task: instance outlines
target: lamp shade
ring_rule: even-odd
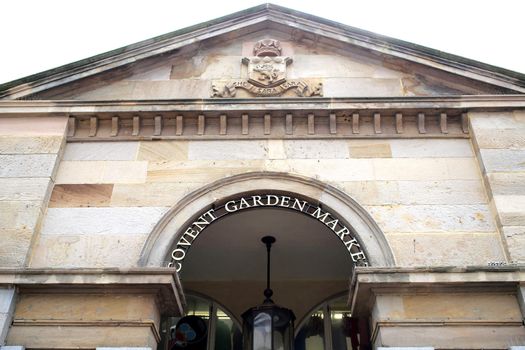
[[[248,310],[242,315],[243,321],[243,344],[244,350],[293,350],[294,325],[295,315],[291,310],[276,305],[272,302],[266,302],[263,304]]]

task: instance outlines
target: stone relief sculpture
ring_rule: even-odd
[[[272,39],[264,39],[257,42],[254,46],[254,57],[244,57],[241,62],[247,66],[248,70],[248,80],[239,79],[228,81],[220,86],[217,84],[212,84],[212,90],[211,97],[235,97],[237,88],[243,89],[255,96],[264,97],[280,96],[288,90],[293,89],[297,95],[301,97],[322,96],[322,84],[319,83],[314,86],[310,86],[307,82],[300,80],[286,80],[286,74],[287,66],[293,62],[292,58],[287,56],[281,56],[282,49],[279,41]]]

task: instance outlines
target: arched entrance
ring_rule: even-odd
[[[310,316],[312,308],[332,296],[347,294],[349,282],[355,265],[393,266],[393,259],[383,234],[363,208],[341,191],[312,179],[278,173],[250,173],[221,180],[186,197],[180,204],[173,208],[157,226],[143,252],[141,263],[148,266],[173,264],[179,272],[183,287],[215,300],[231,310],[232,317],[238,320],[245,310],[262,302],[265,282],[265,250],[260,241],[261,236],[270,234],[278,238],[272,252],[274,301],[294,311],[298,321]],[[306,350],[317,350],[315,342],[303,333],[297,333],[299,343],[304,344]],[[332,333],[326,331],[323,335],[329,334],[330,339],[324,338],[322,350],[332,350]],[[330,320],[323,325],[327,329],[336,329]],[[332,314],[328,311],[323,314],[328,317]]]
[[[247,309],[262,302],[266,276],[266,249],[259,239],[269,233],[277,239],[272,249],[272,288],[275,294],[272,298],[275,302],[293,310],[298,319],[302,319],[312,306],[318,304],[329,296],[347,290],[354,266],[351,256],[338,237],[330,233],[328,228],[320,222],[309,216],[294,211],[271,207],[265,207],[242,211],[226,216],[210,224],[194,242],[191,248],[187,252],[180,275],[183,286],[209,296],[227,306],[239,320],[242,313]]]
[[[179,273],[182,269],[183,262],[190,248],[204,230],[210,231],[206,228],[219,221],[232,221],[228,216],[233,215],[237,217],[231,227],[226,227],[210,237],[216,238],[221,233],[223,237],[215,243],[217,247],[223,242],[234,242],[241,239],[246,240],[246,235],[257,231],[259,235],[272,233],[276,231],[283,231],[297,240],[296,245],[290,252],[299,250],[314,238],[305,235],[313,229],[308,225],[315,223],[303,218],[313,219],[322,224],[337,236],[346,249],[353,265],[360,266],[368,266],[368,260],[366,255],[351,228],[343,220],[320,204],[312,202],[307,199],[288,193],[267,193],[263,194],[257,193],[246,193],[239,197],[218,202],[211,208],[200,214],[184,231],[171,253],[169,267],[175,267]],[[231,233],[232,229],[240,228],[236,223],[248,223],[257,223],[258,224],[246,227],[247,233],[241,232]],[[290,211],[301,214],[282,218],[286,211]],[[248,243],[240,244],[240,251],[245,251]],[[326,231],[324,227],[320,227],[314,230],[316,233]],[[244,215],[244,211],[248,211],[252,214]],[[281,224],[274,227],[277,221]],[[289,227],[281,227],[286,223]],[[293,231],[299,231],[293,236]],[[302,223],[303,227],[296,227]],[[327,248],[320,245],[323,250]],[[249,219],[244,219],[247,215]],[[314,257],[316,252],[312,252]]]
[[[311,178],[275,172],[252,172],[222,179],[191,193],[170,209],[154,228],[142,250],[139,265],[144,266],[166,266],[170,261],[171,251],[184,234],[186,228],[201,215],[214,207],[216,203],[247,194],[266,193],[288,193],[295,197],[304,199],[314,203],[318,203],[341,219],[352,232],[366,254],[368,265],[377,267],[382,266],[395,266],[394,257],[383,233],[364,208],[343,192],[332,186]]]

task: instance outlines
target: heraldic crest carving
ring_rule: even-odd
[[[220,86],[214,83],[212,86],[212,97],[235,97],[236,93],[236,89],[243,89],[256,96],[264,97],[279,96],[288,90],[293,89],[297,95],[301,97],[322,96],[322,84],[318,83],[313,88],[306,81],[293,79],[287,81],[286,74],[287,66],[293,62],[292,58],[287,56],[281,56],[282,49],[279,41],[272,39],[264,39],[256,42],[253,52],[255,57],[244,57],[241,62],[246,65],[248,69],[248,79],[237,79],[228,81]]]

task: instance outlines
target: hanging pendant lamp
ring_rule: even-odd
[[[270,256],[272,244],[276,242],[275,236],[265,236],[260,240],[266,245],[267,253],[267,285],[264,294],[265,298],[262,304],[248,310],[242,314],[243,322],[243,346],[244,350],[293,350],[294,330],[294,326],[295,314],[290,310],[276,305],[271,298],[273,294],[270,284],[271,279],[270,272],[271,263]]]

